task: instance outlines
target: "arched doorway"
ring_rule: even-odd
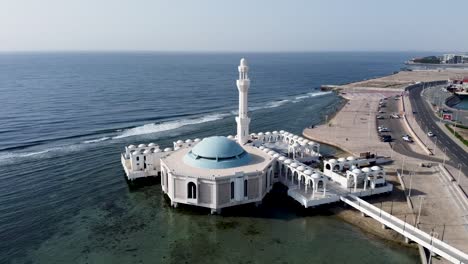
[[[187,185],[187,198],[190,199],[196,199],[197,197],[197,195],[196,184],[192,182],[189,182]]]

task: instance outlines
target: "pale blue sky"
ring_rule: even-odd
[[[468,0],[308,0],[270,1],[174,0],[167,1],[153,0],[0,0],[0,51],[94,50],[195,51],[392,51],[468,51]]]

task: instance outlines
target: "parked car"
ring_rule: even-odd
[[[386,112],[382,110],[381,110],[377,113],[383,114],[384,113]]]
[[[436,136],[430,131],[426,134],[430,137]]]
[[[408,135],[403,135],[402,138],[404,141],[412,143],[413,142],[412,138]]]
[[[392,140],[392,139],[391,135],[382,135],[380,138],[381,141],[386,142],[391,142]]]
[[[380,132],[389,132],[391,131],[387,128],[385,127],[381,127],[377,130]]]
[[[399,115],[394,113],[394,114],[391,115],[391,118],[399,119],[401,117]]]
[[[381,115],[379,115],[375,118],[380,119],[385,119],[385,117]]]

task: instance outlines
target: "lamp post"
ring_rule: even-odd
[[[416,222],[417,226],[420,222],[420,217],[422,208],[422,204],[425,197],[423,196],[419,196],[420,202],[419,207],[418,214]]]
[[[415,173],[413,172],[411,173],[410,174],[410,179],[409,188],[408,195],[409,199],[411,197],[412,183],[413,176]]]
[[[461,186],[460,178],[461,176],[461,172],[462,164],[459,163],[458,165],[459,169],[457,179],[458,185]]]
[[[445,164],[447,156],[446,152],[447,148],[448,147],[444,147],[444,154],[443,161],[443,165],[445,168]]]

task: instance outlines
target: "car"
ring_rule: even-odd
[[[401,117],[399,115],[394,113],[394,114],[391,115],[391,118],[399,119]]]
[[[390,132],[390,130],[389,129],[385,127],[382,127],[377,130],[380,132]]]
[[[392,140],[392,139],[391,135],[382,135],[380,138],[381,141],[386,142],[391,142]]]
[[[381,115],[379,115],[375,118],[380,119],[385,119],[385,117]]]
[[[430,137],[434,137],[435,135],[431,132],[430,131],[426,134]]]
[[[408,135],[403,135],[402,138],[404,141],[411,143],[413,142],[412,138]]]
[[[383,114],[384,113],[386,112],[382,110],[381,110],[377,113]]]

